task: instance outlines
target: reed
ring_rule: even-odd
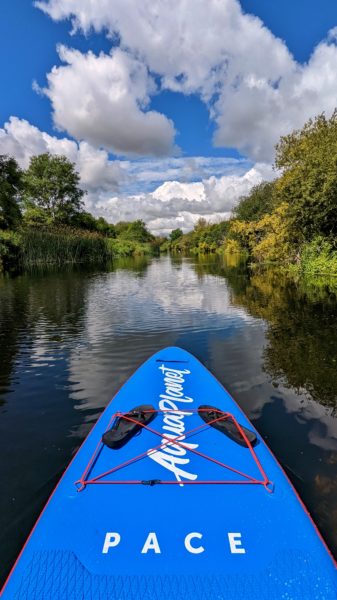
[[[35,228],[30,228],[21,231],[20,257],[19,261],[23,267],[27,267],[35,265],[54,264],[61,265],[65,263],[96,262],[103,262],[110,258],[110,253],[104,237],[97,233],[87,232],[70,228],[65,228],[54,230],[39,230]]]

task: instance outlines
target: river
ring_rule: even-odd
[[[236,399],[275,454],[296,487],[333,552],[337,555],[337,297],[322,280],[315,285],[298,283],[272,272],[249,272],[244,265],[227,264],[217,257],[120,259],[106,269],[73,267],[0,277],[0,471],[1,485],[0,508],[0,579],[6,575],[46,500],[72,456],[113,395],[140,364],[159,349],[169,345],[177,345],[193,353],[209,368]]]

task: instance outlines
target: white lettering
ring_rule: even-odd
[[[184,402],[188,403],[193,402],[193,399],[189,397],[185,396],[185,398],[179,398],[179,402]],[[165,399],[172,400],[172,398],[171,397],[166,395],[167,394],[162,394],[161,393],[160,398]]]
[[[165,365],[163,363],[159,368],[163,373],[163,374],[168,371],[173,374],[177,374],[180,376],[181,376],[185,374],[190,374],[190,371],[186,369],[182,370],[174,369],[170,367],[165,367]]]
[[[181,481],[181,478],[183,478],[191,480],[195,480],[197,477],[197,475],[189,473],[186,471],[176,466],[179,464],[184,465],[189,463],[189,459],[185,459],[177,457],[169,456],[164,452],[158,451],[149,450],[148,453],[149,457],[156,461],[160,465],[169,470],[175,475],[177,481]]]
[[[113,532],[107,532],[105,538],[104,544],[103,546],[102,553],[107,554],[110,548],[117,546],[119,544],[121,537],[119,533]]]
[[[197,554],[204,552],[204,548],[205,547],[201,546],[196,547],[191,545],[191,541],[193,538],[202,539],[202,534],[201,534],[197,532],[193,532],[188,534],[185,538],[185,547],[190,553]]]
[[[182,387],[181,383],[185,382],[183,378],[179,379],[174,379],[166,377],[164,379],[164,383],[166,387],[171,386],[174,388],[181,390],[182,388]]]
[[[171,454],[178,456],[184,456],[186,453],[186,449],[195,449],[199,446],[196,444],[192,444],[184,441],[186,436],[181,435],[178,440],[176,436],[170,434],[166,434],[161,443],[164,444],[166,440],[170,439],[175,440],[178,442],[183,442],[183,446],[182,444],[168,442],[165,446],[165,451]]]
[[[159,409],[162,410],[170,410],[170,409],[175,411],[179,409],[178,408],[175,403],[172,400],[166,399],[159,401]]]
[[[162,553],[161,552],[157,538],[156,534],[153,532],[149,533],[149,534],[141,551],[141,553],[146,554],[149,550],[153,550],[156,554]]]
[[[187,451],[197,449],[199,444],[192,444],[188,443],[180,444],[180,442],[186,438],[183,434],[185,430],[184,418],[193,415],[193,413],[178,410],[177,402],[192,403],[193,399],[184,395],[183,384],[185,380],[183,376],[192,373],[187,369],[174,369],[163,364],[159,368],[162,372],[164,377],[165,393],[160,395],[159,410],[164,411],[163,420],[163,430],[172,432],[172,434],[163,434],[160,451],[152,449],[148,451],[148,456],[162,466],[172,472],[180,483],[183,478],[191,480],[195,480],[198,476],[188,472],[178,466],[188,464],[191,460],[182,457],[186,455]]]
[[[245,554],[246,550],[242,547],[241,534],[242,533],[228,533],[228,536],[230,548],[231,553]]]
[[[175,419],[170,416],[165,416],[163,420],[165,424],[163,427],[163,430],[170,431],[172,431],[177,436],[181,434],[185,431],[184,423],[180,422],[178,421],[180,420]]]
[[[166,388],[166,393],[170,396],[174,398],[180,398],[183,396],[183,392],[181,391],[177,391],[176,388],[169,386],[167,387]]]
[[[179,382],[183,382],[184,380],[182,376],[172,371],[166,371],[165,380],[165,381],[170,379],[171,380],[177,381]]]

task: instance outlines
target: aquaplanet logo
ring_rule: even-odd
[[[159,368],[163,375],[164,393],[160,394],[159,409],[163,411],[163,422],[162,426],[163,436],[160,449],[150,449],[148,452],[148,457],[155,461],[163,467],[173,473],[177,481],[183,485],[183,479],[193,481],[197,479],[197,474],[190,472],[187,468],[190,462],[188,456],[188,450],[198,449],[198,444],[186,442],[185,437],[186,426],[185,419],[193,415],[194,413],[184,410],[185,405],[193,403],[193,398],[185,395],[184,390],[185,377],[192,373],[187,369],[175,369],[167,366],[163,363]],[[183,446],[175,442],[183,442]],[[171,442],[168,439],[176,440]]]

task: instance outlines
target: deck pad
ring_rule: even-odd
[[[181,599],[249,599],[336,600],[337,586],[335,565],[311,520],[282,470],[258,434],[256,444],[241,445],[202,419],[198,413],[200,405],[212,405],[224,412],[228,421],[245,437],[242,427],[255,430],[231,397],[209,372],[190,354],[173,346],[154,355],[129,379],[107,408],[73,460],[54,492],[30,537],[3,591],[3,599],[23,600],[72,599],[128,600]],[[117,449],[107,447],[102,442],[102,436],[119,418],[140,405],[153,405],[156,416],[123,446]]]

